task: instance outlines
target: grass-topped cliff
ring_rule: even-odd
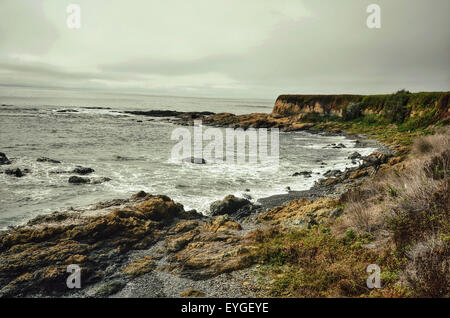
[[[450,92],[432,92],[412,93],[402,90],[394,94],[378,95],[280,95],[276,101],[273,111],[273,115],[286,116],[301,115],[313,120],[315,116],[323,116],[327,117],[334,116],[339,117],[346,121],[355,119],[370,115],[368,121],[379,120],[386,124],[393,123],[401,125],[406,129],[414,129],[436,123],[446,118],[449,115],[448,104]]]

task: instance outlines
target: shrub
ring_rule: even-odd
[[[418,137],[415,142],[413,146],[414,151],[419,154],[426,154],[431,152],[433,148],[433,146],[428,138],[424,137]]]
[[[407,106],[408,101],[411,93],[405,90],[401,90],[394,94],[389,96],[385,103],[383,111],[383,115],[389,122],[398,124],[403,123],[405,119],[409,116],[409,110]]]
[[[450,297],[450,242],[437,238],[433,238],[417,244],[406,254],[409,261],[405,272],[408,282],[418,296],[425,297]]]
[[[344,121],[347,121],[355,119],[361,117],[363,114],[363,108],[362,103],[350,103],[343,109],[342,114]]]

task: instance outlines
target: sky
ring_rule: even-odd
[[[448,91],[450,87],[450,1],[444,0],[216,0],[0,0],[0,86],[110,91],[116,92],[184,96],[268,98],[284,94],[390,93],[404,88],[413,91]],[[381,9],[381,29],[369,29],[366,24],[368,4],[377,3]],[[70,29],[67,25],[67,6],[73,3],[79,5],[81,10],[81,29]]]

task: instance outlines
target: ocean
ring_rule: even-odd
[[[194,209],[208,215],[210,203],[231,194],[250,197],[252,201],[271,195],[286,193],[288,187],[292,190],[305,190],[311,187],[325,171],[332,169],[343,169],[356,165],[346,158],[356,150],[365,156],[375,150],[368,148],[355,148],[355,142],[342,136],[328,136],[303,132],[280,133],[279,165],[276,170],[261,164],[223,162],[200,165],[174,162],[171,158],[171,152],[176,142],[170,138],[173,130],[180,127],[163,119],[125,114],[121,112],[132,110],[164,110],[229,112],[237,114],[254,113],[270,113],[275,100],[202,98],[102,93],[0,87],[0,149],[13,163],[7,166],[0,166],[0,170],[17,167],[31,171],[20,179],[0,172],[0,229],[24,223],[36,216],[70,208],[86,207],[101,201],[128,197],[141,190],[154,194],[164,194],[184,205],[186,209]],[[77,166],[90,167],[96,171],[89,178],[111,178],[107,183],[77,185],[68,183],[68,178],[74,174],[60,173],[73,170]],[[312,171],[312,177],[292,176],[296,171]],[[41,156],[57,160],[62,163],[36,162]],[[347,148],[334,149],[328,145],[343,143]]]

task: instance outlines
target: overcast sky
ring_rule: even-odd
[[[282,93],[388,93],[403,88],[413,91],[450,90],[450,0],[444,0],[221,0],[0,0],[0,85],[108,90],[162,95],[273,98]],[[382,29],[369,29],[366,25],[366,7],[374,2],[381,6]],[[81,6],[81,30],[68,29],[66,8],[72,2]]]

